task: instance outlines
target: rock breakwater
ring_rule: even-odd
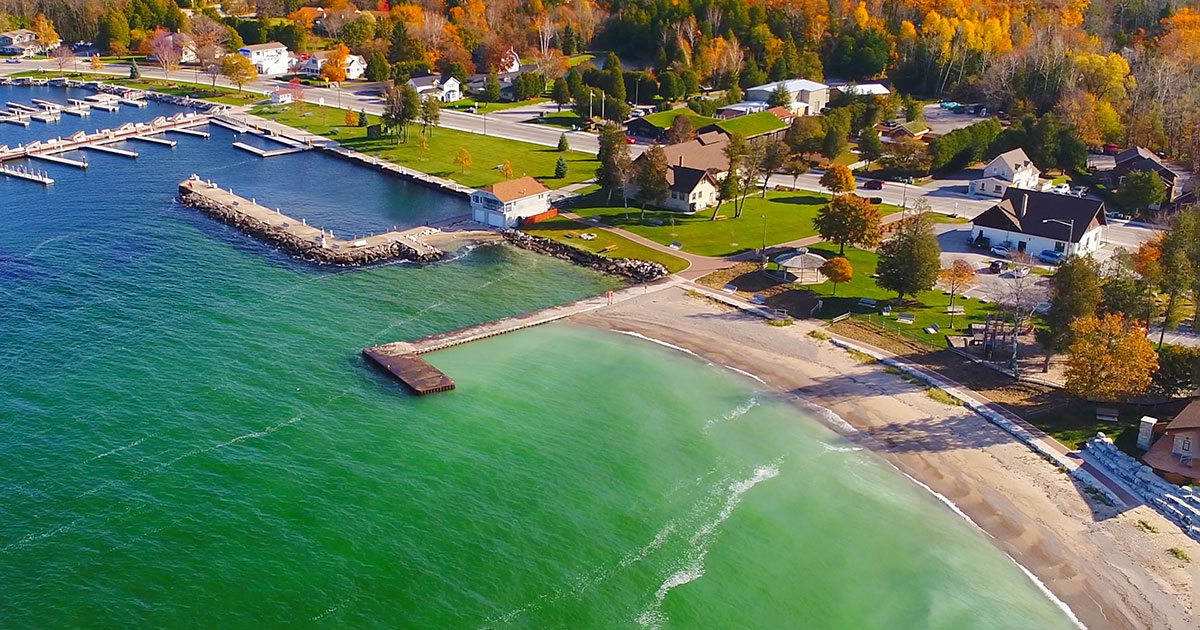
[[[533,236],[519,230],[506,230],[503,235],[511,243],[519,247],[541,254],[563,259],[607,273],[628,278],[636,282],[649,282],[667,275],[669,270],[660,263],[626,258],[610,258],[563,244],[548,238]]]

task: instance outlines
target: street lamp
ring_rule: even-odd
[[[1057,219],[1043,219],[1042,224],[1051,223],[1055,223],[1069,227],[1069,239],[1067,243],[1066,250],[1067,255],[1071,256],[1071,246],[1073,242],[1073,234],[1074,218],[1066,221]]]

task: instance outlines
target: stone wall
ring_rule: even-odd
[[[183,205],[197,209],[214,218],[232,226],[294,257],[318,264],[342,266],[359,266],[387,260],[400,259],[428,262],[442,258],[442,254],[423,256],[410,247],[398,241],[371,247],[335,249],[321,247],[318,243],[306,240],[279,226],[267,224],[246,215],[231,207],[223,205],[198,194],[184,190],[180,194],[179,200]]]
[[[1160,477],[1150,468],[1118,449],[1102,432],[1087,442],[1082,453],[1084,459],[1103,469],[1120,482],[1141,500],[1177,524],[1192,538],[1200,541],[1200,495],[1191,490],[1168,482]]]
[[[548,238],[533,236],[518,230],[506,230],[503,235],[511,243],[517,246],[537,253],[562,259],[603,272],[628,278],[636,282],[647,282],[655,280],[668,274],[666,267],[659,263],[627,258],[610,258],[563,244]]]

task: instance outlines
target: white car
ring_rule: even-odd
[[[990,253],[995,256],[1001,258],[1009,258],[1011,254],[1009,249],[1005,247],[997,245],[990,248]]]
[[[1016,268],[1012,273],[1013,277],[1018,278],[1022,278],[1027,277],[1030,273],[1030,268],[1026,266],[1022,266]]]
[[[1055,194],[1064,195],[1068,195],[1071,193],[1071,189],[1070,185],[1066,183],[1062,183],[1054,186],[1048,191]]]

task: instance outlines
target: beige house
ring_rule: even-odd
[[[712,207],[719,202],[719,186],[729,167],[729,163],[724,151],[729,137],[719,132],[700,133],[696,139],[663,147],[668,166],[667,177],[669,196],[661,205],[666,208],[689,213]],[[641,162],[648,155],[644,153],[633,162],[633,169],[639,168]],[[631,197],[637,198],[636,187],[630,183],[627,190]]]
[[[1194,483],[1200,479],[1200,401],[1194,400],[1166,426],[1164,434],[1154,442],[1143,457],[1143,461],[1164,476],[1167,480],[1177,483]]]
[[[972,181],[969,186],[969,194],[1002,197],[1009,188],[1016,188],[1026,190],[1041,190],[1040,172],[1020,147],[997,156],[985,166],[983,177]]]

